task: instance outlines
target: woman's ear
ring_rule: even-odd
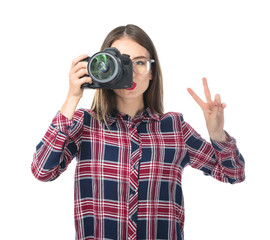
[[[152,70],[150,70],[150,79],[148,80],[152,80],[153,79]]]

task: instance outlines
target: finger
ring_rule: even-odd
[[[207,83],[207,79],[205,77],[201,80],[203,80],[204,91],[206,99],[208,103],[212,102],[211,97],[210,91]]]
[[[79,62],[88,57],[88,55],[87,54],[83,54],[79,56],[74,59],[73,59],[71,67],[74,68],[74,66],[76,66],[78,62]]]
[[[221,105],[223,109],[225,109],[227,105],[225,104],[227,103],[222,103]]]
[[[222,108],[223,109],[227,108],[226,107],[226,104],[225,103],[221,103],[221,99],[220,94],[216,94],[215,97],[215,105]]]
[[[227,105],[225,104],[227,103],[223,103],[221,102],[221,98],[220,94],[216,94],[215,99],[215,100],[218,104],[218,106],[219,106],[223,109],[225,109]]]
[[[202,100],[192,89],[189,88],[187,89],[189,93],[193,98],[199,105],[203,110],[204,104],[204,102]]]
[[[87,69],[87,64],[89,63],[85,62],[78,62],[74,67],[72,70],[72,72],[76,73],[81,69]]]
[[[80,78],[84,76],[84,75],[88,75],[88,73],[87,69],[83,68],[82,68],[74,75],[78,78]]]
[[[85,83],[93,84],[92,83],[92,78],[87,76],[82,78],[79,80],[79,85],[81,85]]]
[[[219,94],[217,94],[216,93],[215,98],[214,100],[216,105],[221,106],[221,98]]]

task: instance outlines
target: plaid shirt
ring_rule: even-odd
[[[75,199],[74,203],[76,236],[78,240],[99,239],[184,239],[183,233],[184,219],[184,207],[181,180],[184,167],[189,165],[194,168],[202,170],[206,175],[210,175],[222,182],[236,183],[244,180],[244,160],[238,150],[234,139],[228,135],[227,142],[223,143],[214,142],[210,144],[200,137],[189,124],[185,122],[182,115],[178,113],[167,113],[161,116],[154,113],[149,109],[132,119],[128,115],[124,116],[116,112],[108,119],[109,130],[104,123],[100,124],[94,117],[94,112],[80,109],[76,111],[73,119],[69,120],[58,112],[41,142],[37,146],[31,168],[35,177],[42,181],[50,181],[55,179],[65,170],[76,155],[77,161],[75,176]]]

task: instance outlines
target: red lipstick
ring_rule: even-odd
[[[126,90],[132,90],[136,88],[136,84],[137,83],[133,82],[132,87]]]

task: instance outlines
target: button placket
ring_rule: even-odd
[[[136,239],[137,229],[137,221],[138,199],[138,175],[139,177],[138,170],[139,161],[141,154],[141,140],[139,134],[138,134],[136,125],[134,123],[129,125],[130,134],[131,148],[130,169],[130,187],[129,208],[129,223],[128,234],[131,240],[132,239]]]

